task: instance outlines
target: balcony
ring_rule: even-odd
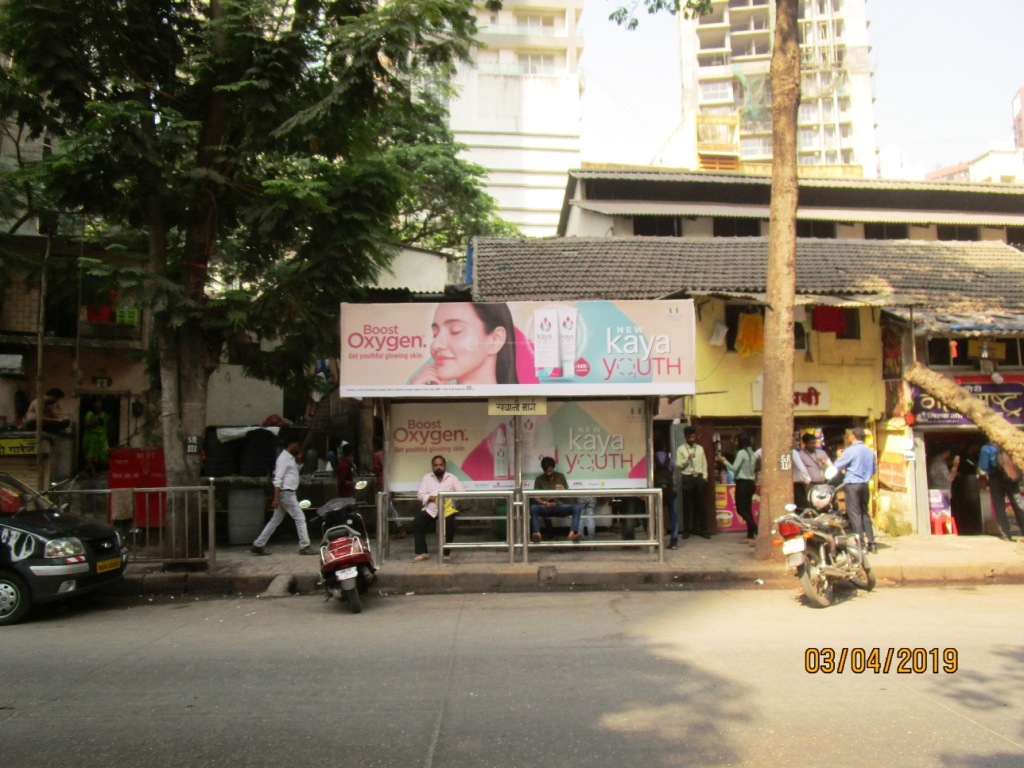
[[[699,154],[716,154],[739,155],[739,117],[737,113],[723,115],[697,115],[697,148]]]
[[[764,41],[755,39],[739,41],[733,41],[732,52],[732,58],[735,60],[744,60],[760,58],[769,58],[771,54],[771,46],[767,37]]]
[[[112,305],[88,305],[80,308],[72,307],[53,307],[48,301],[46,335],[47,343],[59,345],[77,340],[84,346],[103,346],[108,344],[132,347],[142,340],[142,314],[140,309],[128,306]]]
[[[476,68],[480,74],[520,76],[525,75],[564,76],[571,74],[566,66],[559,66],[518,64],[481,63]]]
[[[730,56],[730,52],[727,50],[702,52],[698,53],[698,67],[704,67],[724,66],[729,64],[731,60]]]

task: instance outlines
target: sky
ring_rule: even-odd
[[[993,140],[1012,142],[1011,100],[1024,83],[1024,0],[868,0],[867,8],[874,75],[876,142],[879,146],[898,145],[911,164],[928,170],[974,159],[990,150]]]
[[[921,172],[977,158],[999,141],[1012,142],[1011,99],[1024,84],[1024,0],[868,0],[869,39],[874,76],[876,143],[879,147],[898,146],[910,167]],[[584,0],[585,51],[582,66],[586,86],[582,106],[584,118],[583,160],[646,165],[655,161],[680,121],[677,20],[668,14],[642,15],[638,29],[630,32],[607,20],[608,15],[622,0]]]

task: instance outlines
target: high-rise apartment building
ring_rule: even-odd
[[[468,146],[466,158],[488,169],[486,189],[498,202],[501,216],[519,227],[527,236],[547,236],[555,234],[569,169],[580,166],[580,100],[582,87],[578,65],[584,41],[578,28],[583,0],[506,0],[498,12],[478,6],[481,47],[473,50],[471,65],[461,65],[455,81],[461,95],[450,104],[450,125],[457,141]]]
[[[770,163],[772,152],[771,90],[769,70],[775,19],[774,0],[713,0],[713,12],[694,20],[680,19],[684,124],[674,153],[687,167],[711,170],[756,170],[756,166]],[[800,0],[799,25],[801,48],[801,102],[798,119],[798,163],[802,166],[817,166],[821,174],[876,176],[876,168],[869,45],[867,38],[866,0]]]

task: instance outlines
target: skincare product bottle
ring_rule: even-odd
[[[507,431],[506,425],[503,423],[498,425],[494,438],[493,454],[494,464],[494,480],[506,480],[511,478],[509,458],[509,451]]]
[[[533,322],[534,363],[537,370],[538,378],[541,378],[543,369],[549,371],[547,375],[560,364],[559,351],[559,335],[558,312],[555,308],[534,310]]]
[[[575,374],[576,353],[577,345],[577,330],[578,312],[576,308],[560,307],[558,311],[559,329],[559,343],[562,378],[572,378]]]

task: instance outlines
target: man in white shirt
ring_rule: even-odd
[[[683,514],[683,531],[682,538],[687,539],[692,533],[706,539],[710,538],[707,528],[706,497],[706,487],[708,475],[708,463],[703,448],[697,441],[697,431],[693,426],[687,426],[684,430],[685,442],[677,449],[675,463],[681,474],[681,489],[680,497]]]
[[[438,513],[437,498],[438,492],[462,491],[464,489],[459,479],[446,471],[446,460],[440,455],[432,457],[432,470],[423,477],[417,494],[422,508],[417,514],[413,522],[415,551],[414,562],[421,562],[427,560],[429,556],[426,538],[427,534],[436,531]],[[450,544],[455,538],[457,515],[453,514],[445,520],[445,541]],[[450,550],[445,550],[446,559]]]
[[[820,446],[820,441],[816,433],[809,432],[802,435],[801,441],[802,445],[797,457],[800,462],[800,472],[807,478],[803,488],[804,504],[797,504],[798,508],[802,508],[808,506],[807,495],[810,484],[819,484],[828,482],[825,476],[826,469],[833,466],[831,460]],[[796,460],[794,458],[794,473],[797,474]],[[797,503],[795,487],[794,489],[795,497],[793,502]]]
[[[276,462],[273,479],[274,492],[272,504],[274,512],[270,520],[254,542],[251,548],[252,553],[258,555],[266,555],[265,546],[276,529],[283,520],[286,514],[292,517],[297,529],[299,544],[299,553],[303,555],[318,555],[319,553],[311,548],[305,516],[297,501],[296,494],[299,485],[300,473],[298,460],[301,454],[300,441],[292,439],[279,455]]]

